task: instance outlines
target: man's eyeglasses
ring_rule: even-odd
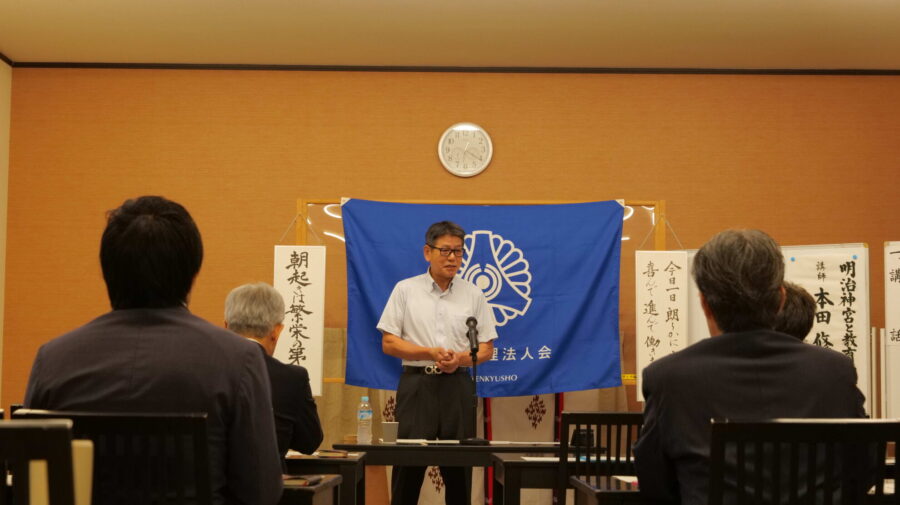
[[[426,244],[431,248],[439,251],[441,256],[448,257],[452,252],[456,258],[461,258],[464,253],[464,249],[460,248],[450,249],[452,248],[438,248],[430,244]]]

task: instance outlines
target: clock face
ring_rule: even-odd
[[[472,123],[457,123],[446,130],[439,141],[438,148],[439,158],[446,169],[453,174],[462,177],[472,177],[482,172],[490,162],[493,150],[491,140],[486,131],[479,126]]]

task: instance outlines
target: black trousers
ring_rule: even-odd
[[[398,438],[447,439],[462,439],[474,436],[474,417],[473,386],[470,375],[462,371],[454,374],[428,375],[404,372],[401,376],[397,391]],[[426,467],[395,467],[392,476],[392,505],[417,505]],[[447,505],[469,505],[471,493],[471,467],[441,467],[440,471],[445,485],[445,501]]]

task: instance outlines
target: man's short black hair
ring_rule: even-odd
[[[112,309],[157,308],[184,305],[202,263],[203,249],[200,233],[189,213],[182,205],[159,196],[142,196],[135,199],[126,200],[121,206],[108,212],[106,228],[101,238],[100,261]]]
[[[433,224],[429,227],[425,235],[425,240],[426,244],[433,246],[436,240],[440,237],[446,235],[454,236],[459,238],[465,240],[465,232],[462,227],[450,221],[442,221]]]
[[[794,283],[785,281],[785,302],[775,321],[774,329],[802,340],[808,335],[814,324],[816,308],[816,303],[812,295],[804,288]]]
[[[770,236],[759,230],[726,230],[716,235],[700,248],[693,260],[693,275],[699,290],[705,298],[719,329],[726,333],[761,329],[772,329],[782,301],[781,289],[783,282],[784,266],[782,253],[778,245]]]

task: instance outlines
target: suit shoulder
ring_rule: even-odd
[[[707,353],[712,339],[705,339],[676,352],[664,356],[655,360],[644,369],[663,370],[680,367],[686,361],[695,356]]]
[[[854,366],[852,359],[848,356],[838,351],[816,345],[802,343],[804,352],[810,356],[810,359],[816,359],[838,365]]]
[[[307,370],[301,366],[281,362],[281,361],[271,356],[266,355],[265,360],[269,369],[281,375],[289,375],[306,380],[308,380],[309,375]]]
[[[214,325],[202,318],[184,310],[171,315],[169,322],[173,329],[173,333],[182,340],[181,346],[184,353],[191,353],[195,356],[201,354],[208,356],[212,359],[229,361],[232,366],[248,366],[252,368],[262,365],[262,358],[265,354],[261,346],[225,328]]]
[[[291,370],[291,372],[299,377],[301,377],[305,380],[308,380],[309,374],[306,368],[298,365],[287,364],[286,366]]]
[[[644,381],[652,381],[661,385],[666,379],[682,375],[695,375],[699,368],[707,367],[712,363],[706,358],[720,353],[719,344],[714,338],[708,338],[697,342],[679,351],[657,359],[645,368],[643,374]]]

